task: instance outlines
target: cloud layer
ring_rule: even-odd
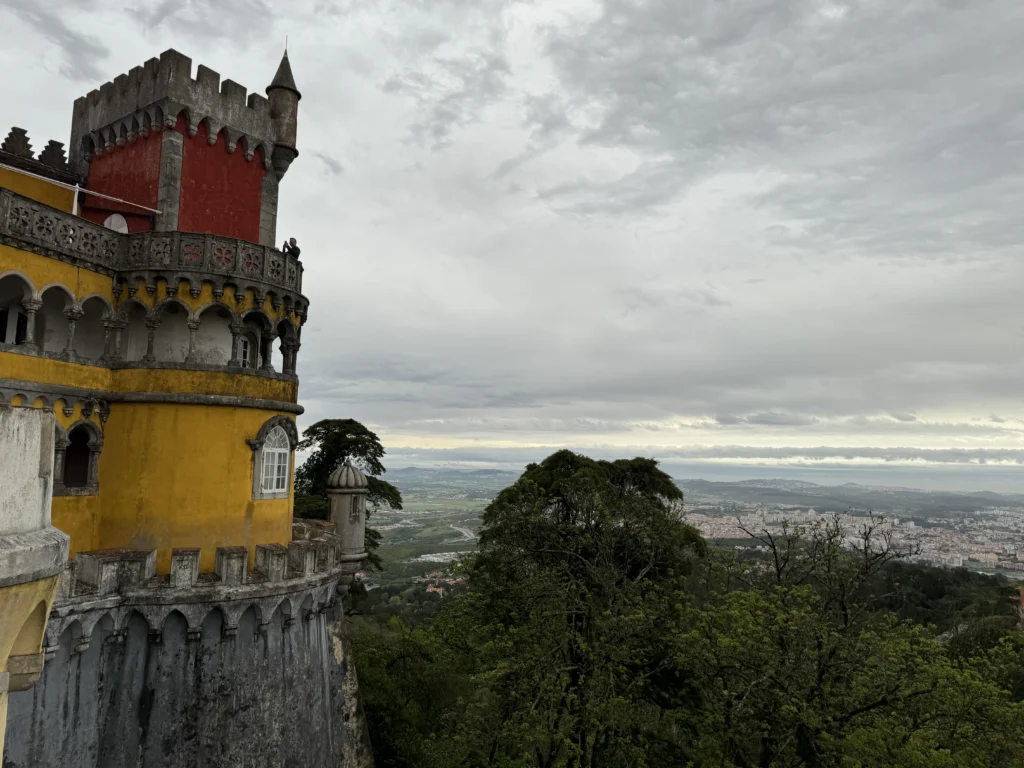
[[[300,90],[300,156],[283,184],[279,236],[300,239],[312,307],[299,360],[306,420],[348,415],[373,424],[388,444],[474,456],[560,445],[605,452],[643,447],[667,459],[861,461],[946,463],[1017,462],[1024,445],[1024,321],[1017,293],[1024,280],[1024,104],[1018,74],[1024,67],[1024,7],[1011,0],[917,0],[897,6],[877,0],[625,0],[577,1],[426,0],[154,3],[138,15],[98,4],[59,1],[45,7],[15,1],[0,8],[11,42],[0,59],[24,74],[3,85],[13,116],[38,142],[65,136],[73,98],[171,46],[257,91],[270,79],[286,35]]]

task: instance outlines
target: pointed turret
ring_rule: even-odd
[[[298,105],[301,95],[295,84],[287,52],[286,50],[272,82],[266,89],[271,108],[271,114],[275,135],[275,148],[272,155],[272,161],[276,176],[280,180],[284,175],[291,163],[299,155],[296,146]]]
[[[266,90],[269,96],[274,89],[286,89],[292,91],[299,100],[302,96],[296,87],[287,52],[285,51],[276,74],[271,83]]]

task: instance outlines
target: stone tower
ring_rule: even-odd
[[[82,215],[101,225],[112,212],[125,217],[129,231],[184,231],[240,238],[270,247],[276,240],[277,184],[284,171],[271,172],[278,157],[285,170],[298,153],[295,146],[298,94],[286,55],[268,92],[272,100],[255,93],[247,94],[246,88],[200,64],[192,80],[192,60],[172,49],[74,102],[69,166],[87,180],[88,189],[137,204],[131,205],[86,195]]]
[[[298,385],[296,362],[308,308],[300,259],[275,249],[278,184],[296,155],[297,88],[286,56],[264,98],[200,65],[171,49],[74,102],[69,160],[55,141],[36,159],[26,132],[16,128],[0,148],[0,402],[52,411],[52,525],[70,536],[70,561],[63,565],[41,651],[46,662],[35,688],[11,695],[4,768],[95,768],[124,765],[183,766],[356,766],[369,752],[356,714],[354,671],[340,648],[340,601],[365,555],[361,524],[295,520],[292,515]]]

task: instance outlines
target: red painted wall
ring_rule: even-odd
[[[194,137],[185,137],[183,152],[180,205],[179,210],[179,231],[206,233],[239,238],[253,242],[259,242],[262,183],[265,173],[262,152],[258,149],[252,160],[246,161],[241,142],[234,153],[227,153],[225,133],[221,131],[214,146],[209,146],[207,125],[202,123]],[[179,118],[178,130],[184,133],[184,118]]]
[[[150,132],[147,138],[141,137],[121,148],[116,148],[90,160],[86,185],[88,189],[152,208],[157,208],[159,173],[162,140],[160,132]],[[82,216],[101,225],[111,212],[120,212],[126,219],[132,232],[151,230],[151,215],[130,206],[86,195],[81,210]]]

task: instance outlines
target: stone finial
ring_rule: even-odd
[[[34,154],[25,129],[16,127],[13,127],[0,147],[1,150],[20,157],[28,159],[34,159]]]
[[[53,168],[62,170],[66,169],[67,164],[64,147],[63,143],[51,139],[42,151],[38,159],[42,163]]]

